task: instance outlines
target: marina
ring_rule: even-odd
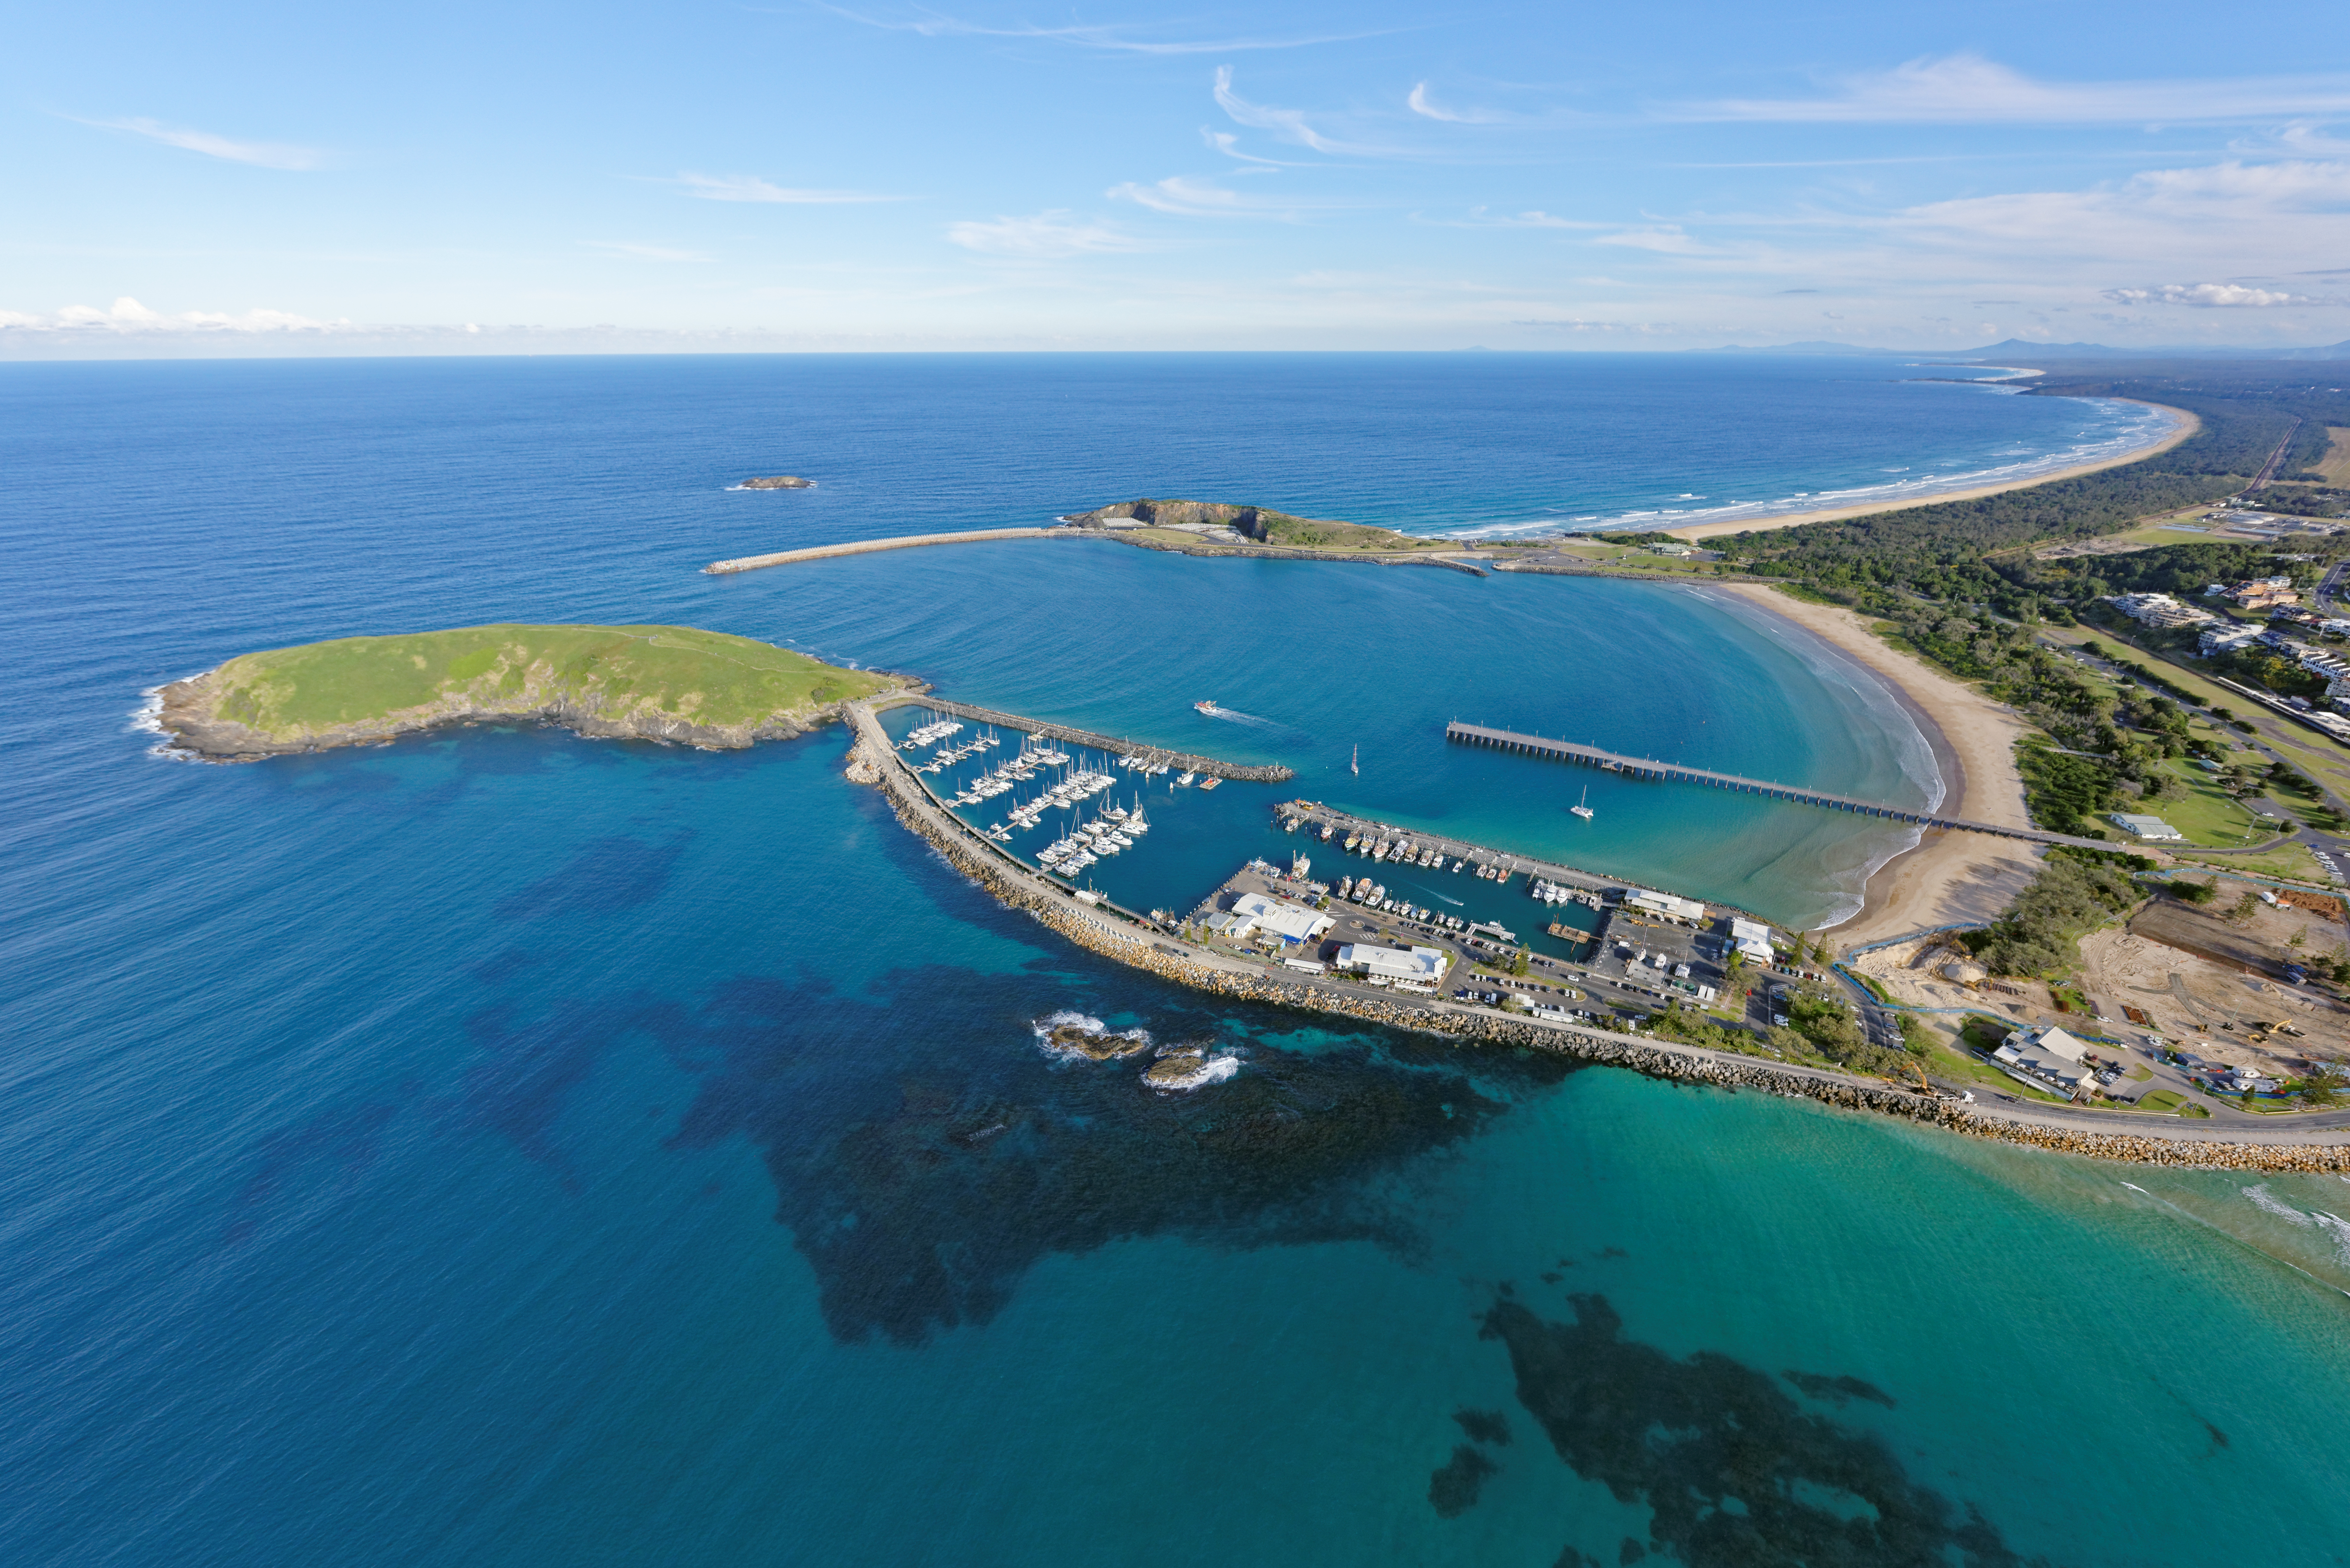
[[[1191,776],[1180,781],[1189,784],[1195,777],[1281,783],[1295,776],[1293,769],[1278,764],[1245,764],[1150,745],[1125,738],[1082,730],[925,694],[903,699],[942,716],[959,718],[974,723],[1023,731],[1045,740],[1063,742],[1116,756],[1135,756],[1154,769],[1175,769]]]

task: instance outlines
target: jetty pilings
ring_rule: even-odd
[[[1939,815],[1903,807],[1624,754],[1558,740],[1454,721],[1447,725],[1448,741],[1486,746],[1545,759],[1592,765],[1634,777],[1696,784],[1726,790],[1942,829],[1963,831],[2054,846],[2066,846],[2112,852],[2118,846],[2111,842]]]

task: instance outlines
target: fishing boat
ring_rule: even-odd
[[[1199,786],[1203,790],[1211,790],[1220,786],[1222,780],[1220,776],[1211,776],[1202,780]]]
[[[1592,820],[1595,815],[1592,809],[1587,806],[1587,784],[1584,789],[1582,797],[1576,805],[1569,808],[1572,814],[1587,821]]]
[[[1194,702],[1196,711],[1211,716],[1216,716],[1222,711],[1213,699]]]

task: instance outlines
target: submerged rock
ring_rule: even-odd
[[[795,475],[775,476],[753,478],[744,481],[740,488],[747,490],[766,490],[808,488],[814,487],[816,482]]]

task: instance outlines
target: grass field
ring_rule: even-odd
[[[702,723],[730,725],[880,691],[887,681],[752,639],[691,628],[660,627],[494,625],[414,634],[346,639],[241,656],[220,667],[221,714],[279,737],[393,715],[463,691],[484,699],[519,698],[535,683],[560,692],[598,695],[608,708],[629,709],[649,706]]]
[[[2222,870],[2232,870],[2253,876],[2262,876],[2324,885],[2327,880],[2308,846],[2295,842],[2269,851],[2242,856],[2199,857],[2189,853],[2176,857],[2183,864],[2192,864]]]
[[[2257,823],[2250,810],[2218,786],[2212,774],[2187,758],[2174,758],[2162,764],[2163,770],[2182,782],[2188,789],[2188,796],[2148,803],[2138,808],[2154,812],[2186,835],[2190,843],[2205,846],[2233,847],[2270,836],[2270,830]]]

